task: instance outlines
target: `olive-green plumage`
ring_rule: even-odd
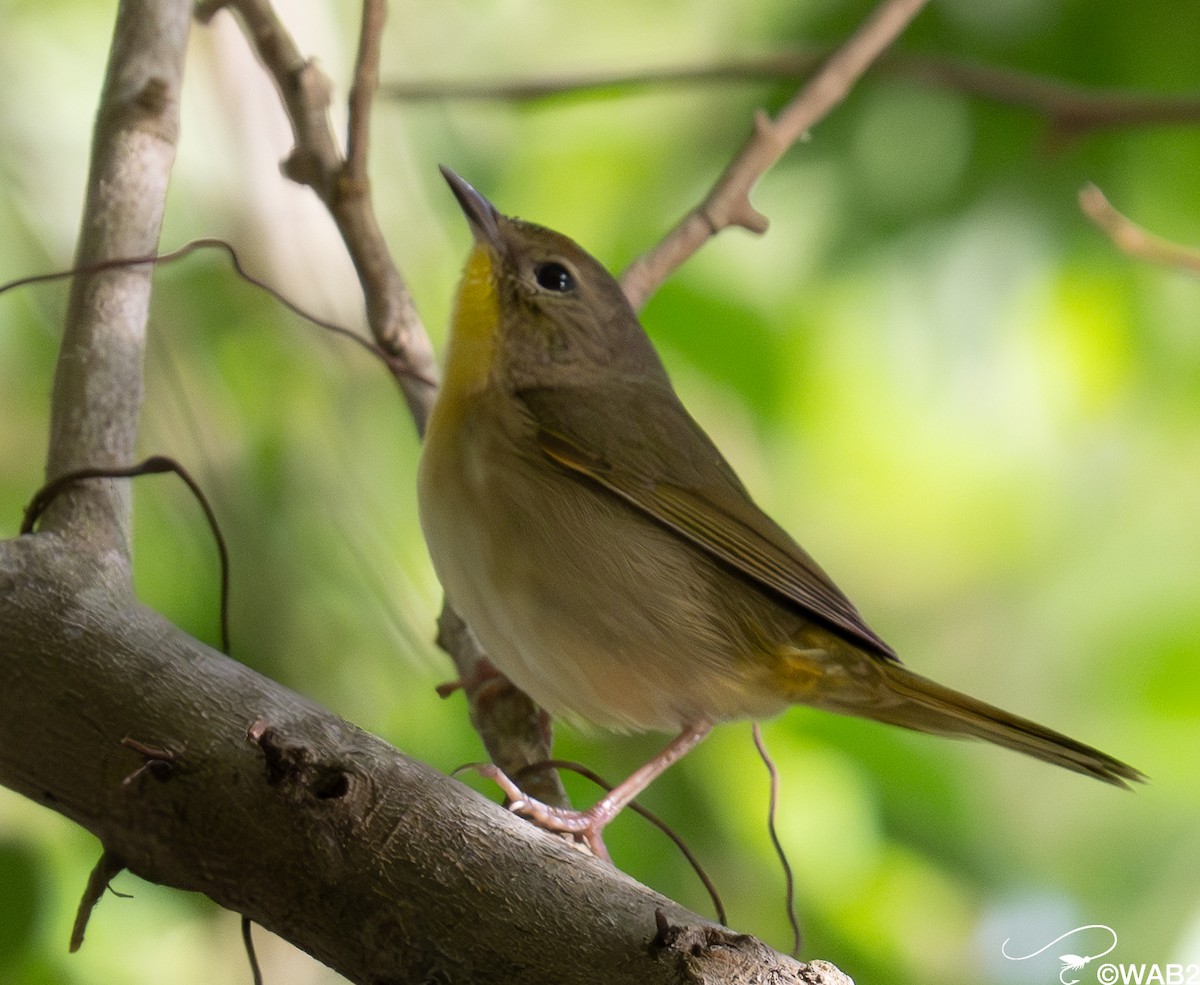
[[[657,355],[615,279],[583,249],[557,232],[503,216],[459,177],[446,173],[476,236],[455,309],[443,385],[430,422],[420,469],[420,515],[435,568],[449,598],[477,635],[496,667],[552,714],[612,729],[672,731],[734,718],[769,716],[796,702],[937,734],[979,737],[1120,786],[1142,776],[1101,751],[910,673],[811,557],[755,504],[721,454],[679,401]]]

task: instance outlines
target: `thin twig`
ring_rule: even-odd
[[[634,261],[620,279],[633,308],[639,309],[664,280],[715,234],[734,224],[761,234],[767,228],[767,219],[750,204],[749,194],[759,178],[802,136],[844,98],[853,85],[923,7],[928,0],[884,0],[848,41],[838,48],[774,119],[761,111],[756,115],[752,134],[701,203],[686,215],[653,250]]]
[[[802,936],[795,904],[795,883],[793,871],[778,834],[775,822],[778,804],[779,782],[778,770],[766,747],[759,722],[755,720],[752,724],[752,733],[755,745],[761,759],[767,769],[769,776],[768,832],[785,877],[785,905],[793,936],[792,956],[798,956],[801,948]]]
[[[1130,92],[1116,89],[1088,87],[1054,78],[948,59],[928,58],[890,53],[880,62],[881,71],[953,90],[1001,104],[1033,111],[1046,119],[1051,140],[1061,142],[1097,130],[1138,125],[1186,124],[1200,121],[1200,96],[1195,93],[1172,95]]]
[[[365,170],[370,100],[376,86],[383,3],[373,0],[366,3],[351,106],[351,163],[344,157],[329,119],[332,84],[312,60],[305,58],[268,0],[225,0],[202,4],[197,15],[206,20],[224,5],[240,14],[247,36],[277,88],[292,127],[295,145],[281,167],[288,178],[312,188],[324,203],[340,233],[362,286],[371,333],[381,347],[405,368],[396,377],[419,433],[423,433],[437,388],[429,382],[437,378],[432,347],[401,274],[392,259],[375,214]]]
[[[367,162],[368,154],[370,109],[379,85],[379,65],[382,33],[386,15],[386,0],[364,0],[361,32],[354,78],[348,100],[349,116],[345,173],[347,179],[365,188],[368,178]]]
[[[268,295],[289,311],[319,328],[348,339],[380,360],[394,376],[410,375],[415,371],[401,360],[385,350],[374,341],[346,327],[319,316],[302,307],[279,290],[248,272],[235,248],[226,240],[210,237],[202,237],[190,241],[171,251],[151,256],[117,258],[64,270],[30,275],[0,284],[0,294],[19,288],[115,268],[142,265],[165,265],[203,249],[216,249],[226,254],[236,274],[245,281]],[[436,380],[422,377],[421,381],[431,387],[436,387]]]
[[[263,985],[263,979],[252,936],[252,922],[249,917],[242,915],[241,920],[241,932],[244,948],[251,971],[253,985]]]
[[[70,938],[69,950],[72,954],[79,950],[83,943],[87,927],[93,910],[108,887],[111,880],[125,868],[125,864],[119,857],[105,850],[90,873],[88,881],[78,907]]]
[[[132,786],[144,776],[149,775],[164,783],[176,773],[181,757],[171,750],[152,746],[126,735],[119,744],[131,750],[142,758],[141,764],[126,776],[120,784],[124,787]]]
[[[868,75],[912,80],[1005,105],[1031,110],[1046,119],[1052,138],[1061,140],[1097,130],[1117,127],[1195,123],[1200,121],[1200,94],[1163,95],[1085,86],[1046,76],[932,55],[888,52],[869,68]],[[692,89],[703,84],[753,83],[806,80],[833,51],[829,46],[806,46],[779,54],[732,59],[708,64],[651,68],[629,72],[597,72],[536,78],[492,80],[392,81],[381,86],[381,96],[399,101],[462,100],[509,102],[539,101],[557,97],[629,93],[673,87]]]
[[[1180,245],[1151,233],[1128,218],[1116,209],[1096,185],[1088,184],[1078,193],[1081,210],[1099,229],[1105,233],[1119,250],[1130,257],[1200,275],[1200,249]]]
[[[219,614],[222,651],[228,655],[230,651],[229,612],[229,556],[227,547],[214,511],[199,485],[181,464],[167,456],[151,456],[133,466],[90,467],[73,470],[56,477],[38,490],[26,508],[20,532],[23,536],[32,533],[37,521],[53,501],[67,489],[82,481],[93,479],[126,479],[146,475],[173,472],[185,483],[203,511],[217,547],[220,569],[220,603]]]

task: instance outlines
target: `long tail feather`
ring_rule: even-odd
[[[902,699],[885,701],[866,709],[855,709],[856,714],[915,730],[940,735],[977,737],[1126,789],[1134,782],[1144,782],[1146,778],[1140,771],[1094,748],[1034,722],[1012,714],[922,677],[897,664],[888,663],[879,665],[891,696]]]

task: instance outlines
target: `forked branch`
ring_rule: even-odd
[[[281,167],[288,177],[313,189],[329,211],[343,239],[362,286],[370,329],[378,344],[400,363],[396,376],[419,433],[423,433],[436,391],[437,376],[432,347],[408,290],[386,244],[370,196],[365,167],[371,98],[376,88],[384,7],[382,0],[366,0],[351,102],[349,149],[344,156],[329,118],[332,84],[311,59],[306,59],[268,0],[208,0],[197,6],[197,16],[205,22],[226,6],[237,13],[253,48],[276,86],[294,133],[294,149]]]
[[[622,286],[633,307],[638,310],[675,269],[693,255],[707,240],[729,226],[737,225],[761,234],[767,227],[767,220],[750,202],[749,194],[759,179],[788,149],[845,98],[850,89],[923,7],[927,0],[884,0],[848,41],[838,48],[774,119],[761,111],[755,116],[753,132],[704,199],[681,220],[654,249],[635,260],[622,275]]]

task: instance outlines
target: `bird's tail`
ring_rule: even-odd
[[[853,713],[918,731],[942,735],[976,737],[1127,789],[1131,782],[1143,782],[1146,778],[1140,771],[1096,749],[1029,720],[1014,715],[913,673],[896,662],[878,664],[886,685],[887,698],[866,708],[853,708]]]

